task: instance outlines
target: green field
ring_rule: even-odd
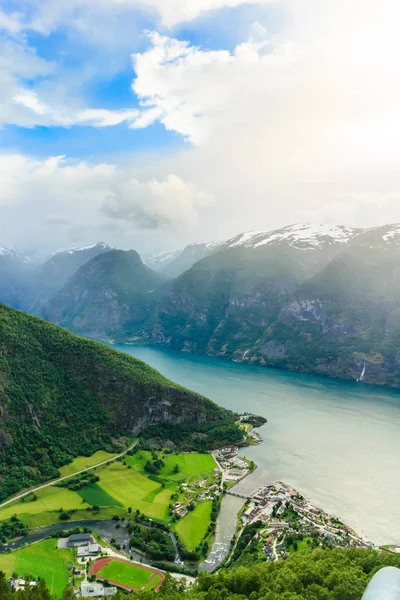
[[[75,492],[71,491],[66,488],[62,488],[50,486],[36,492],[37,500],[33,501],[31,496],[18,500],[0,509],[0,521],[7,519],[14,514],[20,515],[33,514],[37,514],[48,511],[55,511],[61,508],[65,510],[76,509],[84,507],[81,497]]]
[[[307,539],[312,541],[312,537],[306,537],[302,540],[297,540],[297,550],[295,550],[293,544],[291,544],[287,546],[287,550],[290,554],[291,556],[296,555],[304,555],[308,554],[313,550],[313,546],[312,546],[307,543]]]
[[[194,551],[206,533],[210,520],[212,505],[212,501],[206,501],[197,505],[194,510],[189,513],[175,524],[174,528],[180,539],[188,551]]]
[[[180,454],[165,454],[163,458],[165,465],[160,472],[158,476],[167,480],[178,483],[185,481],[191,483],[207,478],[213,478],[213,469],[217,466],[211,454],[189,453],[182,453]],[[132,456],[127,456],[126,461],[132,468],[141,473],[145,473],[145,464],[151,457],[151,453],[147,451],[140,451]],[[173,473],[174,468],[177,463],[179,469],[178,473]]]
[[[152,455],[146,451],[140,451],[132,456],[125,456],[126,465],[121,461],[115,461],[98,469],[100,480],[98,484],[91,484],[76,492],[60,487],[50,486],[36,492],[37,499],[33,501],[31,496],[15,501],[0,510],[0,522],[16,514],[31,529],[42,527],[59,522],[59,512],[61,508],[65,511],[78,511],[70,515],[70,520],[111,518],[115,514],[123,515],[127,508],[131,507],[133,511],[139,510],[151,518],[167,523],[171,521],[168,507],[171,501],[171,495],[178,491],[178,485],[184,481],[191,483],[204,479],[212,480],[215,463],[211,455],[193,453],[165,454],[163,458],[165,465],[158,476],[149,476],[143,468]],[[82,467],[83,463],[77,461],[88,461],[97,462],[112,456],[104,452],[99,452],[88,458],[80,457],[74,461],[75,467]],[[195,495],[183,493],[178,499],[187,503]],[[86,510],[91,506],[100,506],[100,513],[95,514]],[[172,473],[176,464],[180,467],[178,473]],[[189,515],[191,523],[193,514]]]
[[[126,517],[126,511],[119,507],[100,507],[100,511],[94,513],[85,509],[78,510],[71,515],[70,521],[66,521],[65,520],[65,526],[68,530],[71,521],[88,520],[110,520],[115,514],[122,518]],[[46,527],[52,524],[61,522],[59,518],[59,512],[45,512],[33,515],[20,515],[21,520],[27,525],[30,530],[40,528]]]
[[[104,451],[99,451],[89,457],[80,456],[76,458],[70,463],[64,466],[59,469],[61,476],[65,476],[73,474],[87,468],[115,457],[118,454],[111,454]]]
[[[68,572],[65,564],[73,561],[73,551],[68,549],[57,550],[57,540],[52,539],[42,541],[8,554],[0,555],[0,570],[5,572],[6,576],[9,577],[15,572],[22,578],[27,575],[31,575],[36,579],[40,577],[45,580],[52,594],[61,597],[62,593],[68,582]]]
[[[134,510],[138,509],[149,517],[165,521],[169,521],[168,507],[173,491],[167,488],[163,488],[161,484],[150,479],[142,475],[134,469],[129,469],[120,462],[114,462],[101,472],[100,487],[119,502],[126,508],[130,507]]]
[[[160,476],[176,482],[180,482],[184,481],[190,483],[205,479],[213,478],[213,469],[217,466],[213,458],[210,454],[184,453],[183,454],[173,455],[165,455],[164,461],[165,465],[160,472]],[[173,473],[174,466],[179,465],[179,469],[178,473]]]
[[[149,582],[150,579],[155,573],[150,570],[146,569],[138,565],[130,564],[116,560],[112,560],[97,573],[98,577],[104,578],[109,581],[139,590],[148,583],[150,584],[154,582]],[[158,576],[158,581],[154,584],[154,588],[160,580],[160,576]]]
[[[100,506],[104,507],[109,506],[121,506],[120,502],[110,495],[96,483],[93,483],[86,486],[82,489],[76,492],[88,505],[94,506]]]

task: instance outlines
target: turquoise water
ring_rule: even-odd
[[[359,383],[351,383],[251,366],[142,346],[114,346],[145,361],[172,380],[207,396],[222,406],[239,412],[248,411],[265,416],[269,422],[259,430],[265,442],[258,446],[244,449],[243,454],[257,463],[267,478],[283,480],[295,487],[316,504],[340,517],[359,533],[378,543],[400,543],[400,392]]]

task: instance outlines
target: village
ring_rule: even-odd
[[[221,487],[225,483],[228,489],[245,477],[255,468],[254,463],[238,456],[239,450],[237,446],[228,446],[213,452],[214,458],[219,466],[219,469],[222,473]]]
[[[261,487],[249,498],[241,512],[240,518],[242,527],[257,523],[261,525],[256,535],[258,541],[267,560],[277,560],[284,559],[298,552],[304,553],[319,546],[342,547],[375,548],[374,543],[364,540],[351,529],[336,517],[313,505],[298,492],[282,482],[275,482]],[[266,527],[261,527],[264,522]]]
[[[183,518],[189,512],[192,501],[201,502],[214,499],[220,497],[224,490],[230,489],[234,485],[249,474],[255,467],[254,463],[238,456],[239,448],[235,445],[224,447],[212,452],[214,459],[218,466],[213,469],[214,482],[206,479],[190,484],[184,483],[180,484],[180,491],[184,498],[184,501],[177,501],[171,507],[172,514],[179,518]]]

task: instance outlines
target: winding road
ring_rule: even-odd
[[[65,480],[80,474],[94,469],[100,466],[107,464],[116,460],[124,456],[131,450],[135,447],[138,442],[137,439],[133,444],[120,454],[116,456],[103,461],[75,472],[71,474],[67,475],[30,489],[15,496],[7,500],[0,504],[0,509],[17,500],[27,496],[47,487],[49,487],[58,483]]]

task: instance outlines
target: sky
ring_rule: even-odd
[[[400,41],[398,34],[400,3],[394,0],[136,0],[1,0],[0,13],[0,244],[45,252],[103,241],[119,248],[134,248],[145,254],[160,249],[178,249],[191,242],[226,239],[245,230],[268,230],[298,222],[316,222],[367,227],[400,221]]]

